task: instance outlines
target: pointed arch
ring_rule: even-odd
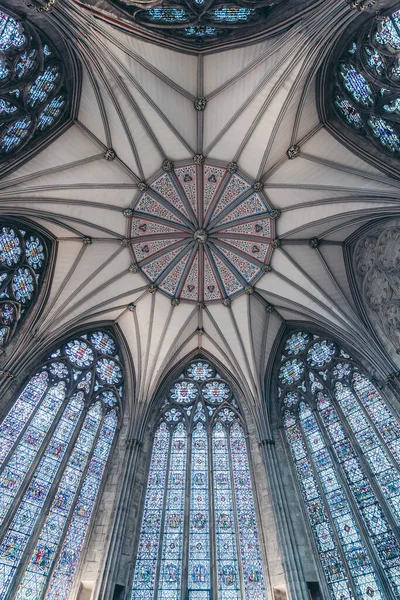
[[[279,415],[302,498],[327,588],[332,599],[398,598],[400,588],[398,566],[400,555],[400,541],[398,532],[400,499],[400,455],[396,447],[400,441],[400,427],[397,417],[383,398],[360,363],[356,360],[331,337],[298,328],[286,334],[280,346],[274,383]]]
[[[25,219],[15,218],[5,215],[0,217],[0,351],[3,352],[10,342],[17,336],[24,321],[33,314],[38,312],[43,304],[46,292],[49,286],[50,275],[54,265],[56,246],[53,236],[38,225]]]
[[[42,149],[71,124],[76,115],[80,89],[80,74],[78,62],[61,33],[49,22],[32,13],[29,20],[15,10],[15,4],[4,0],[0,5],[0,173],[8,172]]]
[[[133,576],[131,599],[196,598],[211,600],[211,590],[216,588],[218,598],[261,599],[266,597],[264,577],[244,418],[238,401],[231,385],[210,360],[194,355],[170,375],[159,389],[157,417],[139,540]]]
[[[74,581],[108,459],[110,455],[123,407],[124,370],[120,361],[119,348],[113,331],[106,327],[91,327],[66,338],[44,357],[39,366],[34,370],[0,426],[0,479],[1,495],[0,518],[0,587],[4,598],[67,599]]]

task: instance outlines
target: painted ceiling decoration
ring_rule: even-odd
[[[28,21],[21,22],[18,18],[0,10],[0,161],[6,161],[22,150],[31,147],[47,136],[67,115],[70,102],[68,85],[66,82],[64,66],[55,46]]]
[[[340,40],[337,47],[341,53],[339,57],[334,53],[329,67],[328,76],[324,81],[323,87],[327,89],[325,101],[332,104],[330,111],[338,117],[350,136],[361,138],[369,147],[371,153],[384,154],[398,160],[400,155],[400,10],[393,12],[388,11],[377,18],[369,19],[364,26],[357,28],[346,41]]]
[[[141,193],[134,206],[132,222],[132,248],[135,260],[143,275],[161,291],[173,298],[198,302],[218,301],[235,296],[257,281],[264,273],[270,270],[271,244],[274,232],[273,218],[278,217],[279,211],[272,212],[259,182],[251,183],[248,178],[238,172],[235,163],[223,166],[203,161],[203,157],[195,157],[198,164],[173,165],[168,160],[163,163],[166,171],[155,177],[146,190]]]

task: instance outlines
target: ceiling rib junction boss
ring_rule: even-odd
[[[143,275],[161,291],[173,298],[198,302],[220,301],[237,295],[253,284],[266,272],[270,270],[269,264],[272,252],[272,241],[274,237],[274,220],[279,212],[272,210],[258,183],[253,184],[243,175],[236,171],[236,165],[232,163],[226,167],[208,163],[172,165],[169,161],[164,161],[164,173],[156,175],[148,186],[143,186],[141,194],[134,204],[131,231],[134,260]]]

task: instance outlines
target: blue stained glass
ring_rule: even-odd
[[[368,106],[373,103],[372,90],[362,74],[357,71],[352,65],[346,64],[342,64],[340,73],[344,81],[344,86],[358,103]]]
[[[322,367],[331,361],[335,353],[336,348],[334,344],[326,340],[322,340],[317,342],[312,345],[308,351],[307,356],[307,360],[308,364],[312,367]]]
[[[32,120],[29,116],[22,118],[7,126],[1,135],[0,140],[0,151],[6,153],[7,153],[19,146],[28,135],[30,132],[32,125]]]
[[[33,67],[35,63],[35,59],[37,54],[35,49],[31,49],[33,50],[28,50],[23,53],[20,57],[16,65],[15,70],[18,80],[25,76],[28,71]]]
[[[377,42],[385,46],[389,46],[395,50],[400,50],[400,37],[399,33],[400,27],[400,11],[396,11],[392,15],[379,20],[378,25],[378,31],[375,37]]]
[[[19,237],[14,229],[9,227],[2,227],[0,238],[0,261],[5,265],[9,267],[16,265],[19,263],[21,257],[22,251],[21,245]]]
[[[384,68],[384,64],[380,55],[375,49],[370,48],[366,48],[365,50],[367,57],[367,64],[372,67],[375,72],[378,76],[382,75]]]
[[[298,359],[294,359],[286,362],[281,366],[279,373],[279,379],[282,384],[292,384],[297,381],[301,378],[304,372],[304,362]]]
[[[83,402],[78,398],[73,398],[65,410],[36,469],[34,474],[3,539],[2,546],[9,544],[8,539],[14,536],[18,536],[18,555],[14,553],[13,548],[8,548],[5,552],[1,552],[1,563],[11,566],[13,575],[16,571],[21,555],[28,542],[33,528],[39,516],[50,490],[52,481],[59,467],[66,450],[69,441],[77,424],[79,416],[83,408]]]
[[[47,578],[55,557],[55,552],[61,541],[64,529],[85,467],[102,418],[101,408],[99,402],[90,408],[84,422],[59,484],[52,503],[24,574],[17,591],[16,599],[20,600],[34,596],[41,597]],[[75,456],[78,451],[81,455],[81,460],[77,466]],[[83,396],[78,397],[83,406]]]
[[[230,396],[230,389],[226,383],[216,380],[203,385],[201,389],[202,394],[205,400],[213,404],[221,403],[227,400]]]
[[[90,339],[92,343],[98,351],[103,354],[110,355],[114,355],[116,351],[116,346],[114,341],[110,335],[102,331],[98,331],[91,334]]]
[[[186,11],[182,9],[172,8],[153,8],[145,11],[152,21],[163,21],[167,23],[180,22],[185,22],[189,20]]]
[[[213,461],[214,496],[215,524],[218,594],[219,600],[241,600],[241,594],[237,552],[235,518],[233,508],[233,496],[231,480],[229,457],[228,437],[225,429],[221,424],[217,423],[213,430],[212,439]]]
[[[12,114],[18,110],[17,106],[16,106],[8,101],[1,98],[0,99],[0,117],[1,115],[5,115],[7,116]]]
[[[216,31],[215,27],[207,26],[205,27],[188,27],[184,29],[185,33],[189,36],[195,36],[200,38],[208,36],[215,35]]]
[[[215,9],[212,16],[217,21],[235,23],[242,21],[247,21],[255,15],[255,10],[248,8],[232,6],[227,6],[229,7],[224,7]]]
[[[303,332],[298,332],[289,336],[285,344],[284,349],[284,353],[287,355],[296,355],[305,350],[306,347],[311,338],[307,333]]]
[[[391,103],[383,106],[385,107],[383,107],[386,112],[393,113],[395,112],[400,113],[400,98],[396,98],[390,102]]]
[[[186,381],[179,381],[173,385],[173,386],[170,390],[170,398],[176,402],[183,404],[189,404],[193,402],[197,398],[198,392],[197,386],[194,383]]]
[[[60,69],[58,65],[54,65],[46,68],[44,72],[37,77],[31,87],[27,97],[27,104],[32,108],[39,104],[43,103],[47,99],[50,94],[56,87],[57,81],[60,77]]]
[[[73,510],[72,517],[57,561],[50,582],[48,590],[45,596],[46,600],[65,600],[69,598],[73,582],[90,521],[96,501],[104,471],[110,452],[117,425],[117,417],[115,411],[111,411],[104,419],[78,499]],[[49,529],[54,524],[58,525],[58,521],[49,520]],[[97,430],[98,422],[97,415],[94,420],[94,425]],[[50,532],[44,533],[50,537]]]
[[[45,260],[45,250],[44,245],[40,238],[36,236],[29,236],[25,241],[26,253],[27,261],[30,266],[36,271],[40,269],[43,265]]]
[[[65,348],[65,352],[72,364],[76,365],[79,367],[89,367],[93,362],[94,358],[94,354],[88,343],[82,340],[74,340],[69,342],[68,342]]]
[[[189,541],[188,590],[207,590],[211,588],[210,541],[210,531],[208,470],[208,458],[207,433],[202,424],[198,423],[192,435],[191,470],[191,487],[189,520],[190,524]]]
[[[18,48],[22,47],[26,39],[23,33],[21,25],[17,23],[15,19],[0,10],[0,50],[5,51],[11,48]]]
[[[158,552],[160,543],[161,525],[161,511],[163,506],[165,491],[165,485],[170,435],[165,423],[162,423],[156,432],[154,440],[147,487],[138,551],[131,596],[132,600],[153,600],[155,585],[155,578],[158,561]]]
[[[245,434],[241,426],[235,422],[230,431],[231,453],[235,497],[239,530],[239,538],[243,572],[243,580],[246,600],[262,600],[266,598],[263,570],[260,549],[250,474],[247,453]]]
[[[4,59],[0,57],[0,80],[5,79],[7,78],[9,74],[9,70],[7,65]]]
[[[213,369],[209,364],[202,361],[196,361],[198,362],[191,363],[187,370],[187,376],[192,379],[196,381],[203,381],[209,379],[213,377]]]
[[[35,288],[35,280],[32,274],[28,268],[21,267],[14,274],[12,278],[11,287],[14,295],[16,299],[23,304],[28,303],[32,298]]]
[[[112,384],[117,385],[122,379],[122,371],[120,366],[114,361],[110,359],[106,358],[102,358],[97,361],[96,366],[96,371],[100,379],[104,380],[107,384],[112,385]]]
[[[117,398],[114,393],[108,390],[103,392],[102,392],[100,397],[104,403],[105,404],[110,407],[117,406],[118,402]]]
[[[39,114],[38,121],[37,125],[38,129],[42,131],[53,124],[58,118],[61,115],[62,109],[65,105],[66,102],[64,96],[61,95],[55,98],[54,98],[44,107],[43,111]]]
[[[373,116],[368,119],[368,124],[370,127],[374,136],[378,138],[381,144],[390,151],[395,153],[400,152],[400,139],[399,137],[393,128],[388,122],[381,118]]]

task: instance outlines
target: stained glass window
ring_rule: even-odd
[[[31,24],[0,11],[0,156],[0,160],[6,160],[23,147],[41,139],[65,114],[68,103],[68,95],[62,63],[55,50]]]
[[[47,266],[50,242],[42,235],[37,233],[29,227],[19,224],[9,223],[4,220],[0,225],[0,348],[4,349],[17,331],[20,324],[29,311],[33,307],[42,283]]]
[[[122,372],[116,343],[111,333],[99,330],[69,339],[47,358],[26,384],[0,427],[0,588],[3,594],[21,600],[68,599],[100,485],[116,430],[122,390]],[[97,374],[98,362],[106,359],[118,366],[121,374],[117,386]]]
[[[398,53],[400,46],[400,11],[375,19],[370,30],[362,28],[343,52],[341,46],[339,60],[335,67],[335,74],[330,91],[334,111],[344,124],[392,156],[400,157],[400,129],[397,116],[400,99]]]
[[[267,23],[272,9],[283,1],[281,0],[269,0],[250,7],[248,2],[244,2],[242,7],[240,1],[227,0],[222,3],[218,0],[196,0],[182,4],[177,0],[153,2],[149,8],[135,6],[133,2],[120,0],[112,0],[120,9],[132,16],[137,23],[156,31],[171,39],[192,40],[196,44],[204,44],[222,37],[232,36],[235,32],[243,34],[249,27]]]
[[[193,600],[212,600],[215,579],[218,600],[266,600],[266,595],[257,521],[243,419],[229,384],[207,360],[200,359],[190,362],[177,379],[169,383],[160,416],[161,421],[155,433],[130,600],[171,600],[189,597]]]
[[[400,542],[398,532],[400,521],[400,425],[369,378],[360,370],[360,366],[333,341],[300,331],[290,334],[285,342],[278,375],[283,423],[306,509],[332,600],[375,598],[384,600],[387,596],[386,590],[390,589],[394,597],[400,597]],[[293,360],[304,378],[300,387],[293,374]],[[296,359],[289,358],[295,353]]]

